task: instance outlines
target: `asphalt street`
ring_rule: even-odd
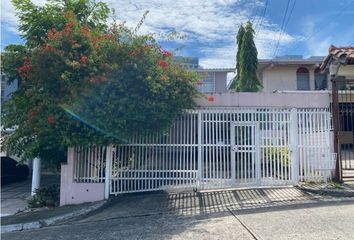
[[[54,239],[70,239],[74,240],[93,239],[241,239],[341,239],[349,240],[354,238],[354,198],[330,198],[307,195],[292,188],[278,189],[266,189],[238,191],[230,191],[211,193],[168,194],[162,193],[120,196],[114,200],[104,208],[87,216],[72,220],[61,225],[43,228],[37,230],[8,233],[2,235],[2,239],[19,239],[24,240],[41,239],[45,240]]]

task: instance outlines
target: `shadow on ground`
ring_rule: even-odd
[[[348,199],[344,202],[334,198],[307,194],[294,187],[212,191],[206,192],[180,192],[176,193],[160,192],[133,194],[126,194],[111,198],[104,207],[90,214],[59,225],[36,230],[4,234],[3,239],[19,239],[23,240],[40,239],[44,240],[65,239],[75,240],[88,239],[102,239],[106,240],[115,239],[176,239],[180,240],[193,239],[350,239],[351,234],[344,231],[337,231],[343,227],[350,229],[352,221],[348,216],[340,226],[333,224],[338,217],[350,212],[353,208],[348,204],[353,204],[354,199]],[[322,208],[319,206],[328,206],[332,209],[326,207]]]
[[[94,212],[80,221],[104,220],[114,218],[122,218],[144,216],[163,214],[171,214],[181,216],[200,216],[214,214],[227,215],[234,211],[240,212],[245,210],[260,209],[274,207],[287,206],[296,204],[317,203],[323,201],[333,199],[330,197],[326,197],[309,194],[302,191],[294,187],[281,187],[277,188],[262,188],[238,190],[228,190],[197,192],[185,192],[173,193],[161,192],[130,194],[126,194],[111,198],[107,204],[105,209]]]

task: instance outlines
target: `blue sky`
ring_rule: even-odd
[[[236,52],[235,37],[239,24],[251,19],[257,32],[255,40],[259,54],[259,58],[272,58],[276,55],[302,55],[306,57],[314,55],[326,55],[331,43],[337,46],[354,45],[354,0],[290,0],[286,0],[164,0],[118,1],[114,0],[106,0],[109,6],[116,9],[119,21],[125,21],[128,26],[134,27],[139,21],[145,11],[150,11],[142,28],[140,29],[141,33],[151,32],[156,33],[163,46],[171,50],[178,49],[177,55],[195,56],[200,58],[200,64],[204,67],[235,67],[235,56]],[[20,43],[21,39],[17,30],[17,21],[10,0],[1,0],[1,49],[11,43]],[[186,37],[170,42],[165,41],[163,35],[173,30]],[[43,4],[46,0],[32,0],[37,4]],[[288,4],[288,9],[286,17],[284,17]]]

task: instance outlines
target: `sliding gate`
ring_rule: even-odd
[[[211,189],[247,186],[276,185],[286,185],[308,180],[315,181],[320,180],[331,175],[331,170],[328,166],[332,158],[330,144],[330,115],[328,109],[286,109],[264,108],[211,108],[189,111],[179,117],[169,131],[160,134],[141,137],[135,136],[125,144],[103,147],[98,154],[92,153],[83,153],[81,147],[76,153],[74,164],[74,178],[76,182],[90,182],[109,180],[109,190],[111,194],[180,188],[199,189]],[[88,166],[85,156],[91,156],[88,162],[98,166]],[[92,171],[85,171],[88,167],[98,170]],[[95,156],[100,156],[99,160],[94,160]],[[95,172],[100,176],[94,176]]]
[[[331,161],[330,142],[330,117],[328,109],[301,109],[231,108],[219,109],[215,108],[190,111],[179,117],[169,131],[164,133],[142,137],[133,137],[129,143],[108,147],[108,158],[110,193],[112,194],[182,188],[197,189],[213,189],[243,186],[268,186],[292,184],[302,180],[316,181],[330,175],[330,169],[323,169]]]

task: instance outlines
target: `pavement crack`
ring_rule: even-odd
[[[233,216],[247,231],[252,237],[253,239],[257,240],[261,240],[263,239],[259,236],[249,227],[232,211],[227,207],[228,210]]]

